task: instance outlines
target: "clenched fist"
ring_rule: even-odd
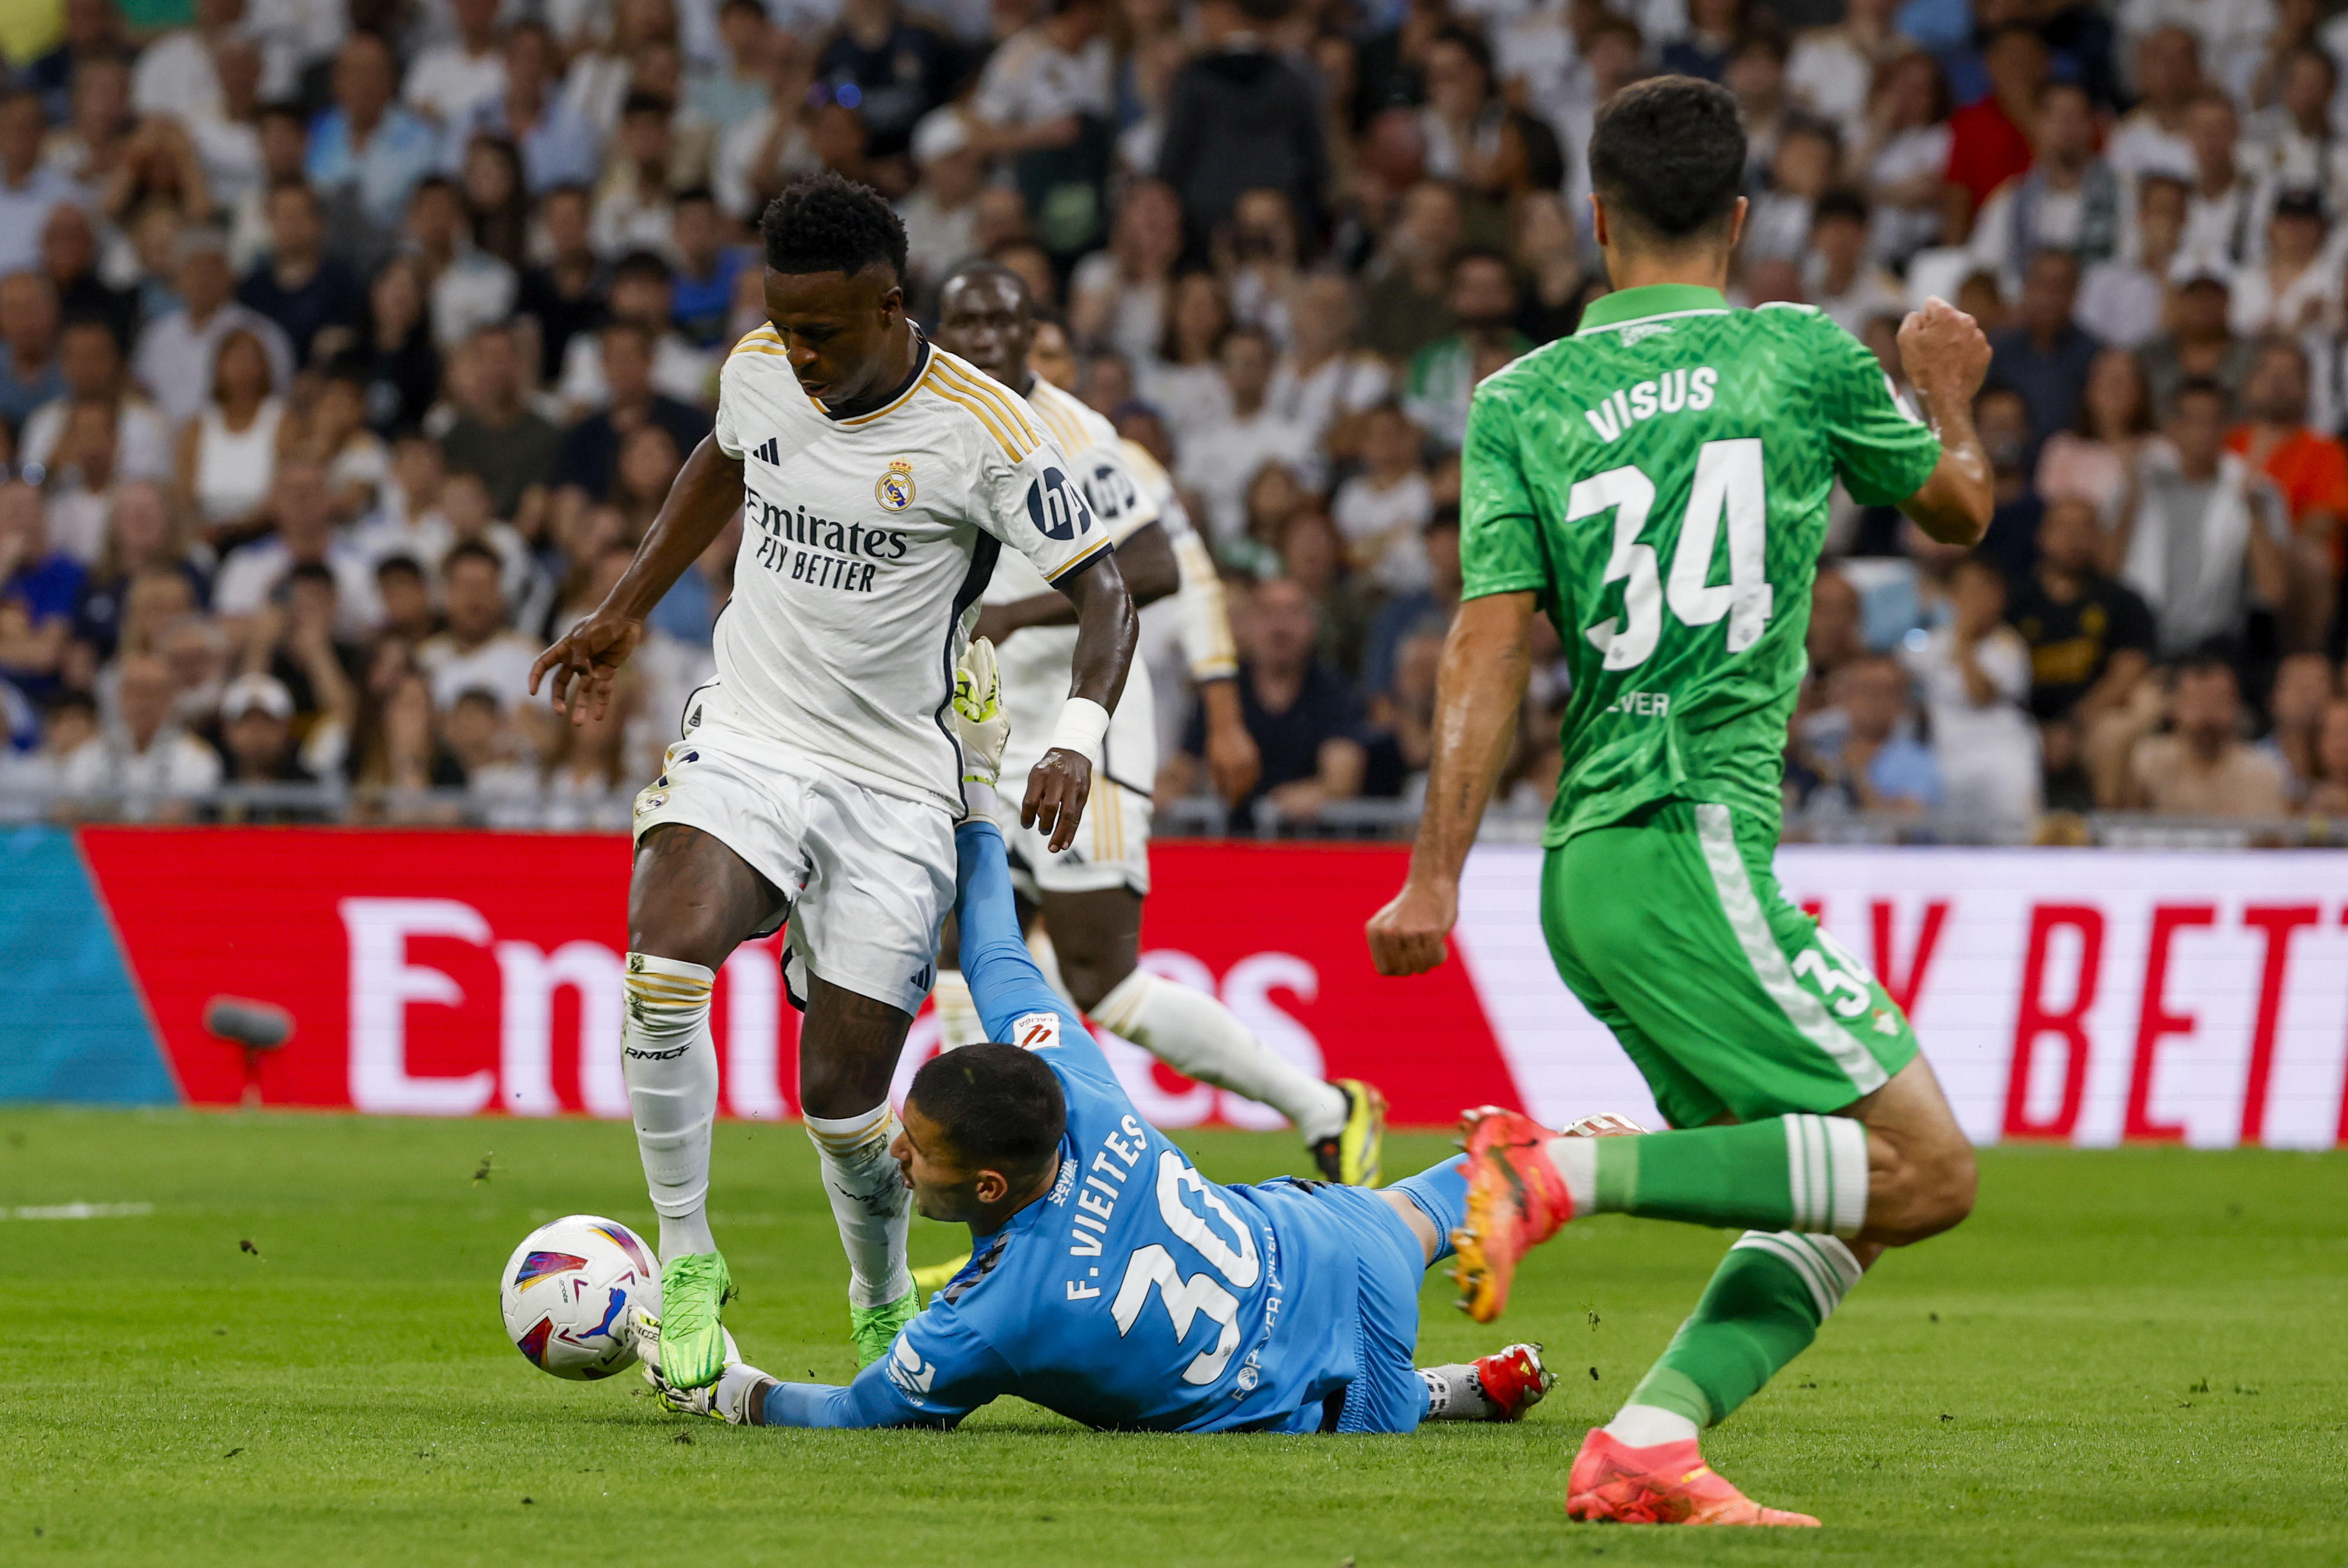
[[[1936,406],[1969,404],[1985,378],[1992,356],[1987,339],[1974,318],[1935,295],[1922,308],[1906,316],[1897,336],[1903,366],[1910,383]]]

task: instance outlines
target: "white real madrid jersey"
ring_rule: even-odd
[[[1110,547],[1065,456],[1027,403],[960,359],[924,342],[911,384],[889,404],[870,413],[837,419],[801,390],[778,333],[769,324],[743,337],[722,368],[715,436],[721,451],[744,462],[744,526],[732,599],[715,629],[715,651],[728,722],[807,757],[812,764],[887,793],[935,800],[960,816],[959,752],[946,708],[967,624],[1004,549],[1045,583],[1062,582]]]
[[[1066,392],[1038,376],[1026,395],[1029,405],[1065,454],[1105,538],[1117,545],[1161,515],[1159,505],[1136,475],[1121,437],[1106,418]],[[997,651],[1004,708],[1013,723],[1004,760],[1004,777],[1015,780],[1043,757],[1068,691],[1078,630],[1073,626],[1027,627],[1007,639]],[[1148,666],[1137,656],[1131,666],[1104,744],[1102,773],[1147,795],[1154,786],[1156,769],[1155,701]],[[1053,590],[1045,577],[1027,562],[1005,559],[985,589],[985,603],[1010,603]]]

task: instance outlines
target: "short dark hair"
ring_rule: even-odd
[[[331,591],[339,591],[339,582],[332,568],[322,561],[298,562],[288,569],[285,579],[289,584],[296,582],[312,582],[324,587]]]
[[[665,287],[673,283],[674,274],[669,263],[657,252],[644,248],[624,253],[613,266],[612,279],[614,284],[625,281],[656,282]]]
[[[884,265],[901,280],[907,266],[907,240],[902,223],[885,198],[870,187],[826,171],[796,179],[768,203],[759,221],[768,269],[791,275],[837,272],[852,276],[876,265]]]
[[[669,98],[656,92],[642,88],[633,88],[625,94],[622,107],[622,119],[643,115],[652,115],[666,120],[673,112],[673,106]]]
[[[1828,190],[1820,196],[1813,208],[1812,221],[1814,225],[1832,220],[1842,220],[1866,225],[1871,217],[1868,200],[1860,191],[1846,187]]]
[[[444,578],[449,576],[459,562],[469,559],[481,561],[499,576],[501,585],[504,568],[503,560],[495,549],[477,539],[465,539],[452,546],[442,558],[441,569]]]
[[[1007,1178],[1032,1177],[1045,1169],[1055,1159],[1067,1122],[1065,1096],[1056,1075],[1036,1054],[1012,1045],[989,1042],[963,1047],[932,1058],[917,1071],[906,1100],[941,1127],[957,1155],[969,1163],[999,1169]]]
[[[2217,379],[2205,375],[2192,375],[2182,380],[2172,394],[2171,407],[2173,411],[2187,396],[2207,396],[2216,399],[2224,410],[2230,412],[2233,400],[2229,389]]]
[[[937,296],[942,303],[946,290],[967,279],[988,278],[999,279],[1011,284],[1023,305],[1032,313],[1036,309],[1036,302],[1025,276],[1015,270],[991,257],[978,256],[965,259],[952,268],[940,283]]]
[[[673,200],[673,206],[680,208],[688,204],[716,205],[716,197],[709,185],[693,185],[676,193]]]
[[[1612,220],[1632,230],[1632,238],[1673,247],[1712,231],[1725,230],[1744,183],[1748,143],[1734,96],[1717,84],[1681,76],[1664,76],[1634,84],[1618,92],[1598,112],[1588,149],[1591,180]]]
[[[403,575],[410,576],[421,580],[425,575],[422,566],[413,556],[406,553],[391,553],[378,559],[375,569],[375,575],[378,581],[389,576]]]

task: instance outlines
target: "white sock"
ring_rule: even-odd
[[[1496,1420],[1500,1411],[1483,1389],[1471,1364],[1450,1364],[1417,1369],[1429,1392],[1428,1409],[1424,1419],[1429,1421]]]
[[[653,1204],[659,1216],[659,1249],[664,1260],[716,1250],[705,1214],[713,1126],[719,1090],[718,1064],[708,1025],[714,974],[707,967],[632,951],[626,958],[621,1064]]]
[[[1308,1145],[1341,1133],[1346,1122],[1347,1104],[1342,1091],[1304,1073],[1260,1042],[1217,999],[1137,968],[1106,996],[1091,1015],[1097,1021],[1151,1053],[1182,1074],[1273,1107],[1295,1125]]]
[[[958,969],[940,968],[931,995],[940,1023],[942,1050],[952,1050],[986,1040],[986,1033],[966,980]]]
[[[841,1120],[806,1116],[807,1131],[819,1150],[820,1172],[851,1271],[850,1299],[853,1307],[869,1308],[897,1301],[913,1288],[907,1262],[910,1198],[900,1168],[888,1153],[900,1124],[887,1102],[866,1112]]]
[[[1633,1402],[1625,1405],[1603,1430],[1626,1447],[1642,1448],[1697,1439],[1700,1430],[1694,1421],[1678,1412]]]
[[[1581,1136],[1563,1136],[1548,1141],[1545,1151],[1565,1183],[1572,1199],[1574,1213],[1577,1217],[1595,1213],[1596,1198],[1595,1170],[1597,1139]]]

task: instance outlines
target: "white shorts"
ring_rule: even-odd
[[[931,989],[939,928],[955,892],[954,821],[942,804],[911,800],[816,771],[798,753],[711,718],[668,748],[661,778],[637,796],[633,830],[638,839],[655,826],[679,823],[708,832],[773,884],[788,902],[788,944],[784,973],[793,1001],[804,1007],[809,975],[913,1014]]]
[[[1005,794],[999,798],[997,823],[1004,837],[1015,889],[1033,901],[1041,892],[1078,893],[1124,887],[1143,897],[1149,891],[1148,837],[1153,808],[1149,798],[1098,773],[1072,845],[1056,856],[1048,849],[1048,835],[1020,825],[1020,799]],[[1014,782],[1006,771],[1005,785]]]

